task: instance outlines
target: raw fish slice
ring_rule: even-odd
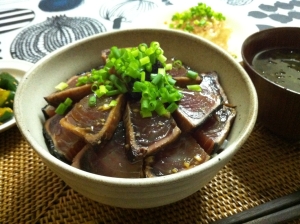
[[[202,76],[199,75],[195,78],[197,79],[192,79],[188,77],[187,78],[187,73],[189,68],[183,65],[179,67],[177,66],[173,66],[171,70],[170,70],[166,72],[172,76],[175,81],[176,79],[176,85],[183,88],[186,88],[187,85],[200,84],[202,80]],[[173,63],[174,60],[170,60],[172,61],[168,61],[168,62]]]
[[[218,78],[218,74],[215,72],[211,72],[207,73],[201,73],[202,81],[200,85],[201,88],[203,93],[207,95],[211,94],[216,95],[221,95],[223,103],[228,103],[228,100],[226,95],[222,87],[219,82]]]
[[[104,146],[100,145],[88,145],[80,152],[76,156],[73,161],[72,166],[76,167],[85,171],[101,175],[113,177],[126,178],[139,178],[143,175],[142,168],[143,164],[142,160],[132,163],[129,161],[125,153],[125,131],[124,127],[123,122],[120,122],[113,136]]]
[[[204,150],[195,140],[193,137],[187,134],[182,134],[176,141],[162,149],[154,155],[150,156],[145,159],[145,176],[148,177],[162,176],[171,174],[183,171],[192,168],[205,162],[211,157],[207,154]]]
[[[229,133],[233,122],[236,116],[236,112],[235,108],[224,106],[222,106],[224,107],[214,113],[214,115],[209,118],[199,127],[192,133],[192,135],[196,140],[204,149],[209,155],[210,155],[217,151],[221,146],[223,144]]]
[[[65,89],[61,91],[57,91],[43,98],[47,101],[48,104],[53,106],[56,107],[61,103],[65,101],[65,99],[69,97],[71,100],[72,98],[73,103],[80,101],[82,98],[86,96],[92,92],[91,87],[92,86],[91,84],[87,84],[80,86],[76,87],[77,80],[79,76],[74,76],[68,80],[68,87]]]
[[[183,132],[191,132],[195,128],[202,124],[208,117],[222,105],[222,99],[220,95],[212,94],[208,92],[204,91],[193,91],[185,89],[182,89],[183,98],[179,101],[178,105],[178,109],[172,114],[179,127]]]
[[[173,118],[171,117],[160,116],[154,112],[152,115],[152,117],[144,118],[140,115],[140,102],[128,101],[126,106],[125,113],[123,118],[126,129],[126,140],[129,147],[127,150],[127,154],[130,161],[134,161],[139,160],[148,155],[156,153],[159,149],[169,144],[178,138],[181,132]]]
[[[45,105],[42,109],[43,114],[46,120],[55,115],[56,114],[55,112],[56,108],[50,105]]]
[[[43,134],[50,153],[59,159],[64,161],[68,163],[71,163],[73,159],[76,155],[86,144],[83,138],[78,136],[66,129],[61,126],[59,122],[63,116],[57,114],[48,119],[44,124],[43,129]]]
[[[63,127],[71,131],[77,135],[82,137],[89,143],[93,145],[102,143],[102,141],[109,140],[112,136],[118,124],[121,119],[121,115],[124,108],[125,100],[125,96],[121,94],[117,96],[103,96],[97,99],[96,106],[89,106],[89,98],[94,94],[90,94],[78,102],[74,106],[60,122]],[[117,105],[112,107],[108,106],[112,100],[117,100]]]

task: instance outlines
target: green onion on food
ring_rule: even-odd
[[[188,70],[187,73],[187,77],[189,77],[191,79],[196,79],[198,77],[198,73],[191,70]]]
[[[198,3],[198,5],[194,6],[183,12],[179,13],[179,12],[175,13],[172,17],[172,21],[169,26],[171,28],[184,30],[188,32],[193,32],[196,27],[204,27],[215,20],[218,21],[223,21],[226,19],[224,15],[222,13],[216,12],[209,6],[208,6],[204,3]]]
[[[113,107],[117,105],[117,101],[116,100],[112,100],[109,104],[110,107]]]
[[[90,74],[79,77],[76,86],[85,85],[83,84],[91,83],[94,94],[89,100],[89,105],[92,106],[96,105],[97,97],[105,96],[112,96],[123,93],[132,92],[140,93],[141,97],[140,101],[141,105],[140,112],[143,118],[151,116],[154,111],[160,115],[168,116],[177,109],[177,103],[183,96],[179,89],[175,85],[176,81],[168,73],[174,66],[178,67],[182,66],[182,62],[178,60],[172,63],[166,63],[167,59],[164,54],[163,50],[160,46],[159,42],[152,41],[149,46],[143,42],[136,47],[128,48],[119,48],[115,46],[111,47],[110,52],[106,60],[106,64],[99,70],[93,69]],[[158,72],[154,74],[151,73],[153,66],[157,66],[158,63],[162,66],[158,68]]]
[[[63,115],[72,104],[72,100],[70,98],[66,98],[64,102],[59,104],[60,105],[56,108],[55,113],[61,115]]]
[[[97,100],[95,95],[94,95],[90,97],[88,103],[89,106],[91,107],[96,106],[96,102]]]
[[[194,91],[201,91],[202,90],[200,86],[201,85],[187,85],[187,89]]]
[[[56,87],[55,85],[55,89],[59,90],[60,91],[61,91],[67,88],[68,86],[68,84],[64,82],[59,83]]]

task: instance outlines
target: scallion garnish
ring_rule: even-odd
[[[113,107],[117,105],[117,101],[116,100],[112,100],[109,104],[110,107]]]
[[[201,85],[187,85],[187,89],[194,91],[201,91],[202,90],[200,86]]]
[[[59,90],[60,91],[61,91],[67,88],[68,86],[68,84],[64,82],[63,82],[59,83],[59,84],[55,86],[55,89]]]
[[[88,83],[92,83],[92,90],[95,94],[89,101],[89,105],[92,106],[96,104],[96,98],[104,95],[111,96],[128,92],[137,92],[141,93],[141,115],[144,117],[152,116],[152,112],[155,111],[160,115],[170,116],[168,115],[173,112],[177,101],[178,101],[182,98],[182,94],[175,86],[176,81],[169,75],[167,71],[172,69],[172,64],[166,63],[167,59],[164,55],[164,52],[159,43],[155,41],[152,41],[149,46],[143,42],[136,47],[128,48],[119,48],[114,46],[110,49],[110,53],[103,68],[97,70],[93,69],[89,75],[78,78],[77,86],[83,85]],[[162,67],[158,68],[157,74],[151,74],[153,66],[161,63]]]
[[[56,108],[55,113],[61,115],[63,115],[66,111],[72,104],[72,100],[70,98],[66,98],[64,102],[59,104],[60,105]]]
[[[90,97],[88,103],[89,106],[91,107],[96,106],[96,103],[97,99],[95,95],[94,95]]]
[[[208,6],[204,3],[197,3],[199,4],[193,7],[192,7],[185,11],[175,13],[172,17],[172,22],[169,26],[170,28],[179,29],[189,32],[193,32],[196,28],[197,27],[204,27],[211,23],[215,21],[223,21],[226,19],[224,15],[222,13],[216,12],[209,6]]]
[[[194,71],[190,70],[187,70],[187,77],[189,77],[191,79],[196,79],[198,77],[198,73]]]

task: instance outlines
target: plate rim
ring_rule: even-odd
[[[32,63],[26,61],[15,59],[1,59],[0,62],[0,72],[5,72],[5,70],[18,70],[21,74],[22,75],[18,75],[10,74],[12,75],[16,78],[17,78],[19,82],[20,82],[22,78],[25,74],[33,65]],[[13,118],[4,123],[0,125],[0,133],[1,133],[11,128],[16,125],[16,121],[14,116]]]

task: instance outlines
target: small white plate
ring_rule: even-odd
[[[25,74],[31,67],[33,65],[32,63],[20,60],[16,60],[12,59],[13,60],[0,60],[0,73],[5,72],[6,72],[12,75],[20,82],[22,78]],[[0,133],[14,126],[16,122],[14,116],[13,118],[6,122],[2,124],[0,124]]]
[[[143,14],[134,20],[131,25],[132,28],[159,28],[170,29],[169,26],[172,16],[177,12],[182,12],[187,10],[192,7],[197,5],[200,1],[211,7],[215,12],[219,12],[223,14],[226,18],[227,23],[230,28],[231,26],[232,32],[231,36],[228,42],[228,52],[237,56],[237,61],[242,61],[241,52],[241,48],[244,41],[247,37],[256,32],[259,31],[255,24],[250,22],[247,16],[233,7],[219,1],[203,0],[202,1],[196,0],[191,0],[187,1],[174,3],[174,5],[162,7],[155,9],[149,11]]]

